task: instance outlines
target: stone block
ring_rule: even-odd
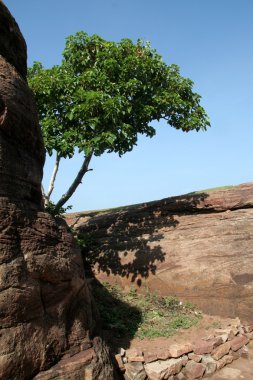
[[[249,338],[247,336],[241,335],[242,336],[238,336],[231,340],[231,349],[234,351],[236,351],[249,342]]]
[[[248,359],[249,357],[249,351],[247,346],[242,346],[244,347],[240,347],[242,348],[236,352],[240,351],[241,357],[246,358],[244,359]]]
[[[172,357],[171,356],[169,349],[168,351],[168,349],[164,349],[164,350],[161,349],[156,351],[157,359],[166,360]]]
[[[197,355],[201,355],[211,353],[213,350],[213,343],[212,341],[208,341],[200,340],[196,342],[193,348],[193,352]]]
[[[251,333],[244,333],[245,337],[246,335],[250,341],[251,340],[253,339],[253,332],[249,332]]]
[[[182,362],[182,365],[185,366],[188,361],[189,360],[187,355],[183,355],[181,358]]]
[[[242,353],[240,348],[239,350],[234,352],[234,351],[230,349],[229,354],[230,355],[233,357],[233,360],[236,360],[240,358]]]
[[[243,327],[245,332],[248,333],[253,332],[253,323],[252,325],[248,325]]]
[[[203,376],[204,373],[206,368],[204,364],[198,363],[197,363],[194,361],[188,361],[183,371],[183,372],[187,379],[192,380],[196,379]]]
[[[219,329],[215,330],[216,335],[222,335],[227,334],[228,336],[228,340],[232,340],[238,333],[238,329],[235,327],[233,328]]]
[[[206,365],[205,375],[210,375],[214,373],[215,373],[215,372],[217,368],[217,365],[214,361],[213,363],[211,362]]]
[[[150,380],[159,380],[165,378],[167,378],[172,375],[179,373],[183,366],[184,360],[180,358],[173,358],[163,361],[158,361],[150,363],[144,365],[144,367],[148,376]]]
[[[228,364],[232,363],[233,359],[233,356],[231,355],[225,355],[225,356],[221,358],[221,359],[217,361],[217,370],[221,369],[222,368]]]
[[[149,380],[162,380],[167,372],[168,366],[168,360],[165,361],[158,361],[150,363],[144,364],[144,367]]]
[[[213,348],[215,348],[219,346],[224,343],[223,340],[224,339],[220,336],[217,336],[209,340],[209,342],[213,343]]]
[[[145,380],[146,378],[146,373],[142,363],[138,362],[133,362],[125,364],[126,373],[125,371],[125,378],[127,378],[127,380]]]
[[[228,339],[229,335],[227,333],[223,333],[225,334],[217,335],[221,338],[222,342],[223,343],[224,343],[228,341]]]
[[[229,341],[219,346],[212,351],[212,354],[211,354],[214,359],[217,360],[221,359],[222,357],[229,353],[231,345],[231,342]]]
[[[115,360],[117,365],[121,372],[125,372],[125,368],[124,364],[122,360],[122,356],[120,354],[116,354],[115,356]]]
[[[144,360],[143,353],[141,349],[128,349],[130,350],[126,350],[126,354],[125,354],[127,358],[128,362],[144,362]]]
[[[203,364],[205,365],[209,363],[215,363],[215,359],[213,359],[213,357],[209,354],[205,355],[203,355],[202,358],[202,362],[201,360],[202,364]]]
[[[145,363],[149,363],[157,360],[158,358],[157,359],[157,354],[153,352],[150,352],[144,351],[144,361]]]
[[[192,351],[193,351],[193,345],[189,343],[187,343],[183,345],[173,345],[169,347],[169,351],[172,358],[177,358],[185,354],[187,354]]]
[[[188,356],[189,359],[194,361],[198,363],[199,362],[201,361],[202,357],[202,355],[197,355],[194,353],[189,353]]]
[[[186,376],[181,372],[179,373],[178,374],[174,376],[174,380],[187,380]]]
[[[202,358],[202,365],[203,363],[206,367],[205,375],[210,375],[214,373],[216,370],[217,366],[216,362],[209,353],[208,355],[204,355]]]

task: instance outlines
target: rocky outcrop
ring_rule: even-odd
[[[244,322],[252,322],[253,294],[253,232],[253,182],[218,191],[195,193],[125,208],[98,213],[81,213],[67,216],[68,223],[77,229],[90,248],[84,252],[87,269],[90,265],[99,281],[117,282],[124,287],[135,286],[146,292],[146,288],[164,295],[175,295],[184,300],[189,300],[195,303],[206,313],[232,317],[239,316]]]
[[[40,205],[41,199],[41,180],[45,154],[35,106],[32,95],[27,85],[25,76],[26,70],[26,46],[24,40],[14,19],[9,17],[11,16],[1,1],[0,15],[1,19],[0,28],[0,71],[1,75],[0,80],[1,89],[0,96],[0,169],[1,176],[0,189],[0,196],[18,200],[32,201],[33,205]]]
[[[7,380],[24,380],[33,378],[40,379],[84,379],[84,372],[90,373],[85,378],[112,380],[112,367],[107,349],[101,339],[96,337],[96,312],[84,274],[81,255],[65,222],[60,219],[56,219],[43,211],[41,204],[41,181],[44,158],[44,150],[33,98],[26,81],[26,52],[25,43],[16,23],[2,2],[0,1],[0,181],[0,363],[0,378]],[[62,357],[65,362],[60,371],[51,371],[50,367],[55,366]]]

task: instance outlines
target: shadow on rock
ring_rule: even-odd
[[[98,273],[102,272],[108,276],[112,275],[126,278],[138,286],[142,286],[142,279],[147,279],[151,273],[153,276],[156,272],[158,262],[164,262],[166,253],[163,251],[159,242],[164,238],[164,232],[176,228],[179,222],[174,214],[184,214],[190,212],[199,211],[198,206],[203,203],[208,196],[205,192],[197,194],[190,194],[189,196],[173,197],[162,200],[134,206],[123,208],[118,211],[112,210],[105,214],[92,213],[89,219],[83,223],[79,224],[77,229],[84,260],[84,265],[87,275],[90,276],[91,272]]]

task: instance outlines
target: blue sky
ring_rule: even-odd
[[[210,116],[212,127],[206,132],[192,132],[187,134],[173,129],[163,122],[157,124],[157,135],[152,139],[140,138],[138,145],[133,151],[120,158],[114,154],[107,154],[90,162],[93,170],[87,174],[78,190],[69,202],[75,211],[105,208],[154,200],[197,190],[252,181],[253,153],[252,149],[253,131],[253,70],[253,25],[252,21],[253,7],[253,0],[92,0],[60,0],[27,0],[23,1],[5,0],[6,4],[16,19],[26,40],[28,48],[28,64],[38,60],[48,67],[60,63],[66,36],[82,30],[90,34],[97,34],[106,39],[116,41],[126,37],[133,39],[141,38],[149,41],[168,64],[174,63],[180,66],[182,75],[188,77],[195,82],[194,90],[202,96],[202,105]],[[57,200],[67,189],[81,162],[82,158],[78,157],[62,164],[53,199]],[[52,161],[47,161],[44,171],[44,181],[46,185],[51,174]]]

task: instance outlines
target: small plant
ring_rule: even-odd
[[[168,297],[164,297],[164,301],[167,308],[171,310],[177,310],[180,306],[180,300],[179,302],[178,298],[170,296],[166,296]]]
[[[78,245],[81,249],[88,250],[88,251],[93,250],[97,247],[97,243],[96,239],[93,234],[89,233],[82,233],[78,232],[78,233],[74,230],[72,231],[76,239]]]
[[[131,288],[128,293],[127,298],[128,300],[133,299],[135,299],[137,296],[138,298],[137,291],[135,288]]]
[[[170,325],[172,328],[173,329],[178,329],[180,328],[187,329],[196,324],[194,319],[190,316],[182,315],[180,315],[171,320]]]
[[[183,307],[187,310],[195,311],[196,309],[196,304],[195,306],[192,302],[188,301],[186,301],[183,303]]]
[[[71,205],[65,207],[61,207],[58,209],[56,209],[55,205],[52,201],[48,201],[47,205],[45,207],[45,211],[49,213],[54,216],[64,216],[64,215],[67,211],[72,209],[73,206]]]

